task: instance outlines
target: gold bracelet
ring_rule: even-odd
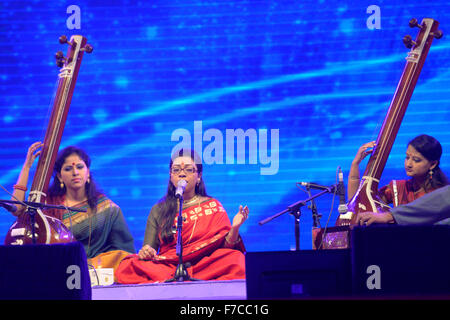
[[[241,237],[239,235],[238,238],[236,241],[232,242],[231,243],[227,237],[225,237],[226,242],[229,244],[234,246],[235,245],[241,241]]]

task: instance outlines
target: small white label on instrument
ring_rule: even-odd
[[[416,50],[409,52],[407,58],[406,56],[406,60],[409,62],[416,63],[419,61],[420,55],[420,51]]]
[[[349,211],[348,212],[344,214],[340,214],[340,219],[344,219],[351,220],[353,215],[353,212]]]
[[[60,68],[60,72],[58,76],[60,78],[67,78],[72,77],[71,68],[70,68],[66,66],[67,67],[65,67],[61,69]]]
[[[24,228],[16,228],[11,230],[11,235],[12,237],[23,236],[25,235],[26,229]]]

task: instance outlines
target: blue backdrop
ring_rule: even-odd
[[[57,42],[60,35],[82,34],[94,48],[93,54],[84,55],[61,146],[77,145],[85,149],[93,159],[92,172],[103,189],[122,209],[139,249],[142,243],[147,216],[153,204],[165,194],[168,180],[168,163],[172,148],[189,138],[213,162],[205,165],[204,176],[208,193],[219,199],[232,219],[241,203],[250,206],[250,218],[240,230],[249,251],[286,250],[295,248],[294,217],[286,214],[262,226],[258,222],[283,210],[292,203],[307,198],[306,192],[295,185],[299,181],[313,181],[324,185],[335,184],[337,167],[341,166],[346,177],[355,153],[361,144],[376,139],[404,67],[407,51],[401,40],[406,33],[415,38],[418,29],[410,29],[407,22],[412,18],[434,18],[440,22],[445,37],[434,41],[383,174],[381,185],[393,178],[404,178],[403,161],[407,142],[416,135],[424,133],[435,136],[442,143],[444,150],[441,167],[448,170],[450,140],[449,81],[450,59],[449,49],[450,3],[442,0],[426,3],[422,1],[239,1],[161,0],[141,1],[25,1],[3,0],[0,5],[0,184],[12,191],[30,143],[43,139],[58,73],[53,53],[68,50]],[[337,217],[337,199],[328,193],[316,200],[323,226],[328,219],[333,226]],[[303,207],[301,219],[301,249],[311,249],[311,209]],[[227,133],[238,132],[240,128],[253,138],[238,147],[227,144]],[[4,236],[15,219],[3,209],[0,213],[0,236]],[[1,199],[10,199],[9,195],[1,189]],[[246,152],[243,160],[238,157],[239,152]]]

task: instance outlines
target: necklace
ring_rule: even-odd
[[[195,196],[190,199],[186,201],[184,201],[184,205],[189,205],[195,203],[199,198],[200,197],[196,194]]]

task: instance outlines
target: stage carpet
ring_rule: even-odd
[[[181,282],[161,283],[141,284],[131,285],[115,284],[108,286],[96,286],[92,288],[92,299],[95,300],[246,300],[246,280],[228,280],[226,281],[191,281]]]

